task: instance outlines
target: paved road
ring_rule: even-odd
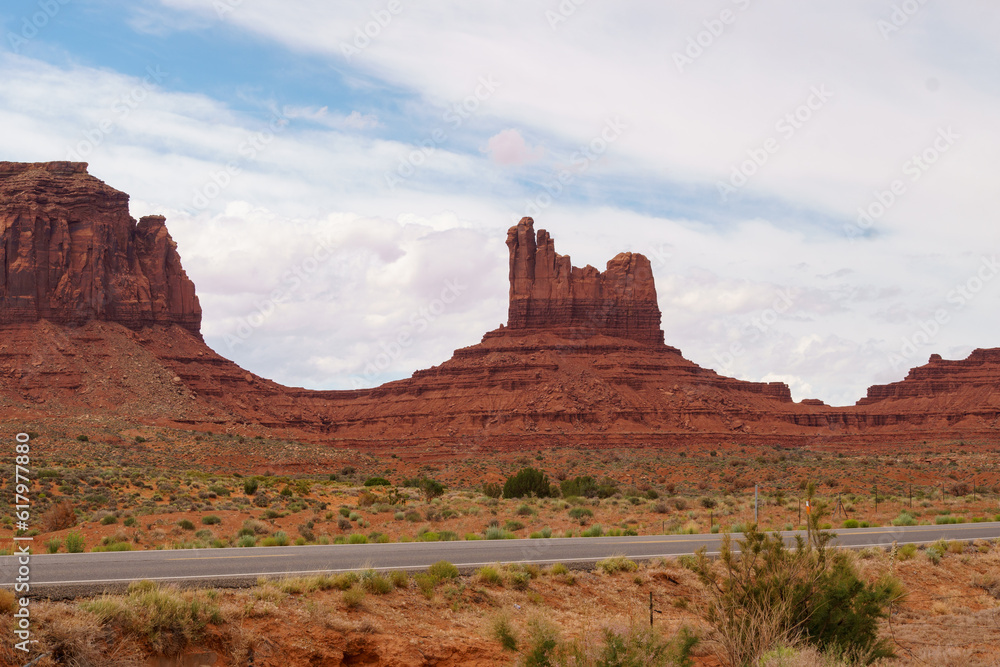
[[[349,545],[271,547],[32,555],[30,579],[33,591],[57,592],[59,596],[105,589],[118,589],[132,581],[142,579],[180,582],[201,581],[219,585],[237,585],[255,581],[260,576],[302,575],[364,568],[420,570],[444,558],[466,571],[493,562],[513,562],[585,564],[619,553],[638,560],[690,554],[704,545],[710,554],[717,553],[721,535],[677,535],[628,537],[568,538]],[[844,547],[889,546],[892,542],[926,544],[941,539],[964,540],[1000,538],[1000,522],[949,525],[837,530],[836,543]],[[0,585],[10,587],[16,575],[16,556],[0,557]],[[788,543],[802,532],[782,532]]]

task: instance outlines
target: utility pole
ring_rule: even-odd
[[[755,491],[754,514],[754,523],[757,524],[758,522],[758,491],[759,485],[755,484]]]

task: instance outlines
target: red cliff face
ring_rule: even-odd
[[[0,163],[0,324],[19,324],[45,320],[62,324],[81,324],[91,320],[113,321],[134,329],[157,324],[177,324],[200,336],[201,311],[194,286],[181,267],[179,255],[161,216],[147,216],[137,223],[128,213],[129,197],[88,174],[86,163],[55,162],[45,163]]]
[[[510,253],[510,289],[508,329],[558,330],[579,335],[606,335],[654,345],[663,345],[664,340],[660,325],[661,316],[657,303],[650,261],[641,254],[621,253],[608,262],[606,270],[602,272],[589,265],[581,269],[572,266],[570,257],[557,254],[554,249],[554,242],[545,230],[534,232],[532,219],[526,217],[508,231],[507,245]]]

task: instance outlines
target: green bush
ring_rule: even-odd
[[[348,538],[348,544],[368,544],[368,539],[366,535],[360,534],[351,534]]]
[[[878,622],[886,617],[889,604],[902,598],[902,588],[896,579],[885,576],[870,584],[860,579],[848,554],[827,549],[831,534],[814,530],[820,516],[813,515],[810,546],[800,536],[794,549],[788,549],[778,533],[768,535],[758,531],[755,524],[750,524],[735,550],[728,535],[723,538],[719,559],[722,567],[714,567],[705,548],[700,549],[694,567],[710,598],[704,616],[714,626],[728,663],[736,665],[755,664],[765,652],[784,644],[797,634],[821,651],[854,656],[861,663],[868,664],[894,656],[891,643],[878,635]]]
[[[236,546],[241,547],[255,547],[257,542],[256,537],[252,534],[246,534],[240,536]]]
[[[938,525],[955,524],[963,523],[964,521],[962,518],[948,515],[946,516],[937,516],[935,519],[935,523]]]
[[[459,576],[459,571],[457,567],[448,561],[442,560],[431,565],[428,569],[428,574],[439,579],[453,579]]]
[[[112,514],[110,514],[103,517],[100,521],[101,525],[108,525],[112,524],[117,523],[118,517]]]
[[[912,526],[917,525],[917,521],[910,513],[903,511],[891,522],[893,526]]]
[[[364,486],[368,487],[381,486],[392,486],[392,483],[387,479],[383,477],[371,477],[364,482]]]
[[[66,551],[69,553],[83,553],[85,545],[84,538],[77,532],[74,531],[67,534],[65,541]]]
[[[574,507],[569,510],[569,517],[575,520],[579,520],[585,518],[589,518],[593,517],[593,512],[589,508],[579,507]]]
[[[843,524],[843,528],[848,529],[859,528],[859,521],[854,519],[848,519]]]
[[[517,650],[518,644],[517,636],[509,619],[506,615],[500,615],[495,620],[493,624],[493,636],[500,644],[503,649],[509,651],[513,652]]]
[[[57,538],[52,538],[46,542],[47,552],[53,554],[58,552],[62,545],[62,541]]]
[[[259,484],[257,480],[253,478],[245,479],[243,485],[245,495],[250,496],[254,495],[257,491],[259,487]]]
[[[541,498],[551,496],[551,488],[546,474],[534,468],[528,467],[509,477],[504,485],[503,494],[504,498],[520,498],[531,495]]]
[[[179,527],[185,530],[194,530],[195,526],[191,520],[187,519],[182,519],[177,522]]]
[[[501,497],[503,493],[503,487],[500,483],[491,482],[483,484],[483,494],[488,497],[496,499]]]
[[[289,543],[289,539],[286,533],[282,531],[278,531],[273,535],[266,538],[261,542],[261,545],[266,547],[275,546],[287,546]]]
[[[361,576],[361,584],[365,591],[375,595],[383,595],[391,592],[394,588],[394,584],[388,577],[373,570],[367,570]]]
[[[215,525],[221,523],[221,518],[216,515],[207,515],[201,518],[201,522],[205,525]]]
[[[586,530],[580,533],[582,537],[601,537],[604,533],[602,526],[599,524],[595,524]]]
[[[597,562],[596,567],[606,574],[614,574],[618,572],[633,572],[638,569],[638,565],[632,560],[620,555],[607,558]]]
[[[493,585],[502,585],[503,581],[502,576],[496,566],[488,565],[480,568],[476,571],[476,575],[483,583]]]

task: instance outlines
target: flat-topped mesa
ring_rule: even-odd
[[[510,255],[508,329],[570,330],[573,335],[604,335],[625,338],[647,344],[664,345],[664,337],[660,325],[661,320],[650,262],[644,255],[633,253],[621,253],[608,262],[604,273],[589,265],[583,268],[572,267],[570,257],[556,254],[553,240],[544,229],[534,233],[532,217],[524,217],[508,231],[507,244]]]
[[[137,223],[128,213],[129,195],[114,189],[87,173],[87,163],[66,162],[30,163],[0,162],[0,283],[0,325],[48,320],[59,324],[81,324],[91,320],[113,321],[134,329],[157,324],[178,324],[200,337],[201,310],[193,284],[181,266],[179,255],[161,216],[146,216]]]

